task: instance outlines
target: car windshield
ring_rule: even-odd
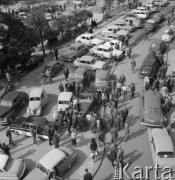
[[[11,107],[12,105],[12,101],[10,101],[2,100],[0,104],[3,106],[7,106]]]
[[[59,101],[58,104],[69,104],[69,101]]]
[[[44,167],[39,163],[38,163],[36,168],[40,170],[44,175],[49,176],[49,172],[50,173],[48,169]]]
[[[70,47],[71,52],[72,51],[76,51],[76,48],[74,47]]]
[[[174,152],[158,152],[158,157],[161,158],[173,158],[174,156]]]
[[[99,82],[106,82],[107,81],[106,78],[96,78],[96,81]]]
[[[31,96],[30,101],[40,101],[40,97],[32,97]]]

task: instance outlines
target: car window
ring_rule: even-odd
[[[91,64],[91,62],[89,61],[87,61],[87,64]]]
[[[99,48],[96,50],[101,51],[102,51],[102,48]]]
[[[80,63],[85,64],[86,64],[86,61],[82,60],[81,59]]]
[[[29,124],[23,124],[23,127],[29,129]]]
[[[174,152],[158,152],[158,157],[161,158],[173,158],[174,156]]]
[[[47,176],[49,175],[50,171],[43,166],[39,163],[38,163],[36,168],[40,170],[41,172]]]
[[[58,104],[69,104],[69,101],[58,101]]]
[[[109,52],[109,49],[103,49],[103,52]]]
[[[108,31],[113,31],[113,29],[109,28]]]
[[[30,101],[40,101],[40,97],[32,97],[31,96]]]
[[[85,39],[87,39],[83,36],[80,38]]]

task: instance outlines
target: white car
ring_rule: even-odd
[[[108,34],[113,33],[115,33],[119,35],[125,35],[123,36],[129,35],[129,30],[120,28],[120,27],[113,25],[114,26],[110,25],[112,26],[108,26],[102,29],[101,34],[105,34],[110,33]]]
[[[149,3],[145,5],[150,11],[154,13],[157,12],[158,12],[158,8],[153,5],[154,4]]]
[[[104,40],[99,39],[94,37],[94,35],[89,33],[84,33],[86,34],[83,34],[79,36],[75,39],[75,42],[80,42],[88,46],[90,46],[99,45],[104,43]]]
[[[73,100],[73,93],[71,92],[61,92],[58,97],[58,113],[60,111],[64,111],[65,109],[69,107]]]
[[[142,27],[142,23],[140,19],[141,18],[135,17],[127,17],[124,19],[127,24],[132,24],[133,25],[137,28],[141,28]]]
[[[72,2],[78,6],[82,6],[83,4],[81,0],[75,0]]]
[[[22,20],[26,20],[27,18],[27,14],[25,12],[21,12],[19,13],[18,14],[18,18],[20,18]]]
[[[149,142],[152,154],[152,157],[154,165],[158,164],[159,166],[163,168],[167,166],[174,168],[175,166],[175,154],[173,142],[171,138],[166,129],[167,128],[148,128],[148,134]]]
[[[112,47],[114,49],[116,44],[120,45],[119,46],[119,50],[121,50],[122,52],[123,46],[123,42],[122,42],[118,40],[114,40],[107,42],[103,45],[106,45]]]
[[[146,11],[150,12],[149,13],[150,16],[151,12],[148,8],[149,7],[143,6],[141,6],[137,8],[137,10]]]
[[[105,68],[106,63],[103,61],[97,60],[95,57],[91,56],[82,56],[81,58],[77,58],[73,63],[73,64],[75,67],[79,67],[84,68],[90,70],[102,69]]]
[[[163,35],[162,36],[162,40],[169,43],[170,42],[175,38],[175,34],[173,30],[171,28],[166,30],[165,30]]]
[[[120,29],[125,29],[129,31],[129,32],[133,32],[135,30],[135,26],[129,25],[124,21],[126,20],[117,20],[112,24],[117,25],[115,26],[122,28]]]
[[[40,88],[33,88],[30,93],[29,98],[29,105],[27,109],[27,115],[29,116],[31,115],[36,116],[40,116],[42,113],[42,108],[49,102],[49,98],[44,89]]]
[[[90,53],[92,54],[96,54],[98,56],[102,56],[103,54],[103,57],[108,58],[112,58],[114,56],[118,57],[117,58],[117,59],[121,59],[123,56],[123,51],[119,50],[112,50],[114,49],[110,47],[112,46],[104,45],[98,45],[100,46],[96,46],[90,49]]]
[[[17,180],[21,179],[25,172],[26,167],[26,163],[21,159],[16,159],[12,158],[5,154],[0,154],[0,180]]]
[[[52,21],[52,17],[51,13],[45,13],[45,19],[49,21]]]

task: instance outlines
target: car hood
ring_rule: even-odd
[[[96,61],[94,65],[95,65],[95,67],[100,69],[104,67],[103,66],[105,65],[105,62],[101,61]]]
[[[69,50],[63,55],[66,56],[71,56],[75,54],[75,52],[71,50]]]
[[[6,115],[10,109],[12,107],[4,106],[0,106],[0,117],[2,117]]]
[[[70,106],[68,105],[70,104],[59,104],[58,106],[58,110],[59,112],[62,108],[63,111]]]
[[[148,29],[153,29],[154,25],[151,23],[147,23],[146,25],[145,23],[145,28]]]
[[[151,127],[151,125],[154,126],[162,126],[162,122],[161,122],[163,117],[161,113],[151,113],[150,111],[146,112],[148,113],[144,112],[144,121],[145,123],[150,125]]]
[[[39,180],[45,180],[49,177],[46,176],[42,173],[36,168],[30,172],[24,179],[25,180],[36,180],[34,179]]]
[[[95,38],[91,40],[92,43],[99,44],[105,42],[103,40],[96,38]]]
[[[41,105],[41,101],[30,101],[29,104],[28,108],[31,110],[33,110],[38,109]]]
[[[165,40],[170,39],[170,35],[166,34],[163,34],[162,36],[162,40]]]

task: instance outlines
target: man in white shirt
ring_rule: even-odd
[[[86,116],[87,125],[87,129],[90,130],[91,128],[89,127],[91,127],[90,123],[91,125],[90,121],[92,117],[89,111]]]
[[[125,83],[123,87],[122,87],[124,99],[125,99],[126,96],[127,98],[127,88],[128,88]]]

